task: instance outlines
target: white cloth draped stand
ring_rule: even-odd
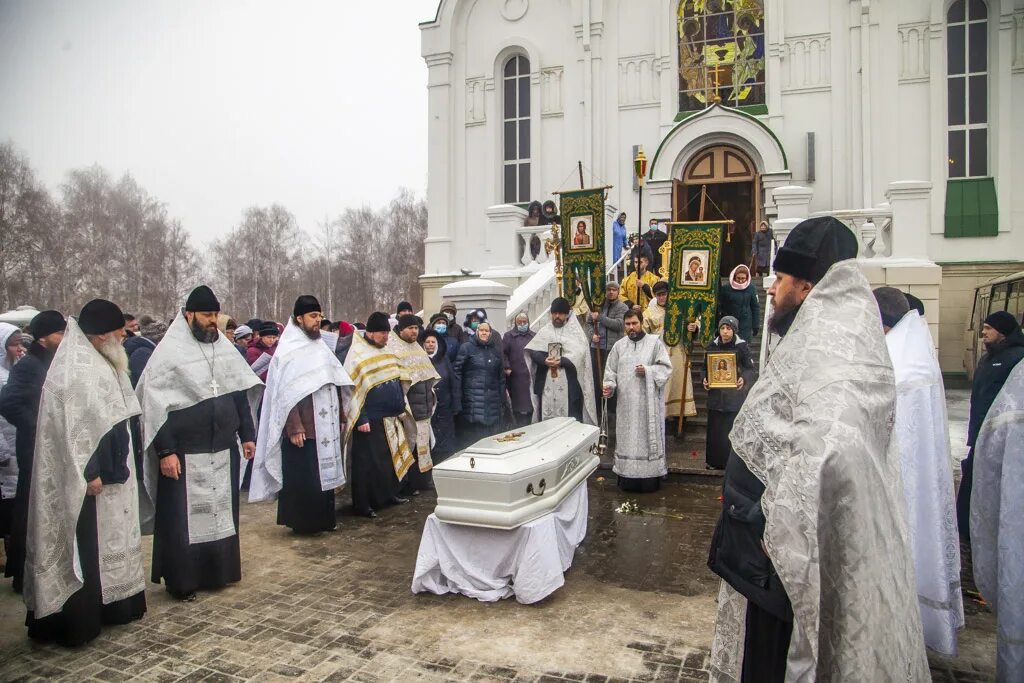
[[[440,521],[432,514],[427,518],[420,544],[412,585],[413,593],[429,592],[437,594],[458,593],[487,603],[514,596],[521,604],[531,604],[544,599],[564,584],[564,572],[571,566],[576,547],[583,541],[587,530],[588,506],[587,481],[583,482],[551,512],[516,529],[504,530],[445,523]]]

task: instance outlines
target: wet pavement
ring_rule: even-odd
[[[23,604],[4,580],[0,585],[0,680],[194,681],[277,680],[340,681],[436,680],[481,681],[706,681],[718,582],[706,567],[707,549],[718,513],[720,479],[673,476],[656,494],[626,495],[616,489],[613,475],[600,470],[589,482],[589,530],[561,589],[537,605],[522,605],[511,599],[489,605],[461,596],[412,595],[409,588],[424,519],[434,508],[433,496],[424,494],[409,504],[381,511],[377,521],[342,515],[339,531],[311,537],[296,536],[275,524],[276,504],[243,505],[241,513],[243,582],[223,590],[200,595],[194,603],[176,603],[156,584],[147,588],[148,614],[136,624],[106,629],[95,642],[75,650],[34,644],[25,637]],[[930,656],[934,680],[972,682],[994,678],[994,618],[976,596],[968,571],[964,574],[967,620],[958,658]],[[624,501],[637,501],[646,514],[624,515],[615,509]],[[952,396],[949,415],[959,424],[963,397]],[[148,562],[150,540],[144,540]]]

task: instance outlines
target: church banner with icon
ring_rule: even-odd
[[[599,307],[604,297],[606,279],[604,205],[606,187],[560,192],[562,272],[562,293],[576,305],[581,296],[592,309]],[[578,287],[581,293],[576,293]]]
[[[733,221],[669,222],[670,231],[671,255],[669,261],[669,295],[667,300],[664,339],[668,345],[674,346],[683,341],[682,331],[689,322],[700,320],[700,339],[705,345],[715,337],[717,303],[720,275],[721,243],[723,232]]]

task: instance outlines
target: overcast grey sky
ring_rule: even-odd
[[[54,191],[68,169],[98,163],[117,177],[127,170],[202,242],[230,231],[247,205],[280,202],[295,214],[302,228],[312,232],[327,213],[333,216],[349,206],[384,203],[403,185],[422,195],[426,188],[426,68],[421,58],[418,22],[434,18],[435,0],[0,0],[0,137],[26,152],[39,177]]]

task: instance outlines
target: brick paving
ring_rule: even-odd
[[[425,495],[404,506],[383,511],[376,522],[343,515],[338,532],[311,537],[296,536],[274,524],[274,504],[242,506],[243,583],[220,591],[201,594],[195,603],[178,603],[168,598],[160,585],[148,589],[149,613],[136,624],[106,629],[96,641],[76,651],[33,644],[25,637],[23,605],[5,583],[0,591],[0,680],[192,681],[283,680],[322,681],[454,680],[491,681],[706,681],[718,581],[705,567],[707,548],[719,505],[715,486],[670,482],[658,493],[635,498],[650,514],[630,517],[613,511],[627,497],[616,491],[613,479],[596,475],[590,482],[589,531],[561,590],[537,605],[525,606],[509,600],[487,605],[461,596],[412,595],[409,589],[422,523],[433,507],[433,497]],[[932,658],[936,681],[991,680],[994,663],[994,621],[986,609],[975,602],[970,608],[959,659]]]

